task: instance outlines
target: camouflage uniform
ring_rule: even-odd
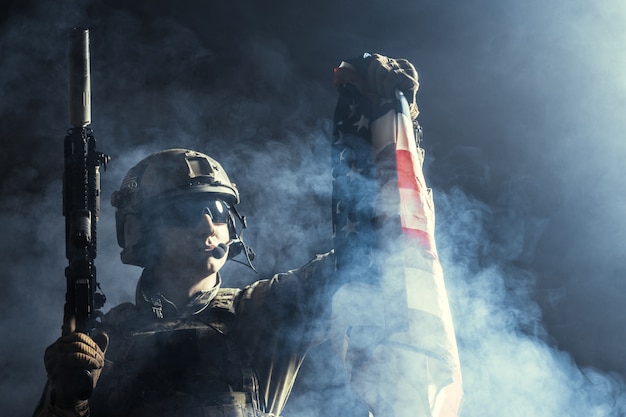
[[[304,267],[257,282],[243,289],[224,288],[195,297],[185,306],[178,309],[156,290],[149,287],[150,271],[145,271],[138,285],[136,305],[126,303],[116,307],[107,314],[105,324],[111,340],[106,356],[107,362],[90,402],[91,416],[131,416],[178,415],[188,417],[227,417],[278,416],[286,403],[299,368],[309,348],[325,338],[329,312],[327,308],[334,257],[331,252],[317,257]],[[160,309],[164,318],[158,318]]]

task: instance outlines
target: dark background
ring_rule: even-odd
[[[437,237],[458,336],[466,392],[464,416],[605,416],[626,414],[625,384],[626,221],[624,116],[626,108],[626,7],[617,0],[591,2],[579,0],[357,1],[139,1],[4,1],[0,7],[0,221],[1,229],[0,354],[0,394],[8,415],[29,415],[45,379],[42,350],[59,335],[64,287],[64,242],[61,209],[62,143],[67,127],[66,34],[72,26],[89,26],[92,40],[93,126],[100,149],[114,158],[103,178],[104,199],[98,256],[99,278],[112,306],[132,298],[139,270],[119,264],[109,197],[129,167],[149,153],[167,147],[192,147],[210,154],[223,164],[242,192],[241,211],[249,216],[247,239],[257,250],[260,276],[296,267],[330,246],[330,122],[335,98],[331,69],[344,59],[369,51],[412,60],[420,73],[419,101],[427,160],[425,170],[437,203]],[[307,416],[343,405],[330,398],[342,383],[339,376],[326,374],[327,348],[313,352],[285,415]],[[234,286],[256,279],[236,264],[227,271]]]

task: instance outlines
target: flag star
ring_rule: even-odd
[[[337,145],[343,144],[344,141],[343,138],[344,135],[342,131],[338,130],[336,137],[338,139],[333,143]]]
[[[344,232],[346,237],[348,236],[352,233],[356,234],[360,233],[357,230],[357,226],[360,222],[353,222],[349,220],[351,219],[346,219],[346,225],[340,230]]]
[[[359,121],[358,121],[352,125],[358,128],[355,130],[359,131],[362,128],[368,128],[369,126],[369,119],[367,118],[362,114],[360,117]]]
[[[350,180],[350,184],[356,178],[358,178],[363,170],[362,169],[358,169],[353,165],[350,166],[350,170],[346,175],[346,177]]]
[[[340,153],[339,158],[340,161],[344,161],[345,159],[344,155],[347,150],[347,147],[344,147]]]

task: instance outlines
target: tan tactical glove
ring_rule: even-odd
[[[104,354],[108,345],[108,336],[103,333],[95,335],[93,339],[86,334],[74,332],[60,338],[47,348],[44,355],[44,361],[52,391],[51,405],[57,409],[75,412],[79,417],[88,413],[88,404],[85,393],[90,393],[96,385],[104,364]],[[89,382],[88,374],[84,371],[88,371],[92,374]],[[90,382],[92,386],[84,386]]]
[[[341,66],[335,70],[335,84],[338,85],[347,83],[355,85],[361,92],[374,100],[395,98],[396,89],[401,91],[407,99],[412,119],[416,119],[419,113],[416,101],[416,93],[419,87],[418,76],[415,66],[405,59],[394,59],[378,54],[366,54],[361,57],[343,62]]]
[[[415,98],[419,85],[417,72],[414,66],[406,59],[395,59],[377,54],[373,54],[372,59],[368,67],[367,82],[369,89],[382,98],[394,98],[396,89],[401,91],[405,95],[410,107],[412,120],[416,118],[418,114],[418,110],[415,102]]]

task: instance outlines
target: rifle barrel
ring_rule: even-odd
[[[69,39],[69,120],[71,126],[83,128],[91,123],[91,91],[90,68],[89,37],[89,29],[75,28],[70,32]]]

